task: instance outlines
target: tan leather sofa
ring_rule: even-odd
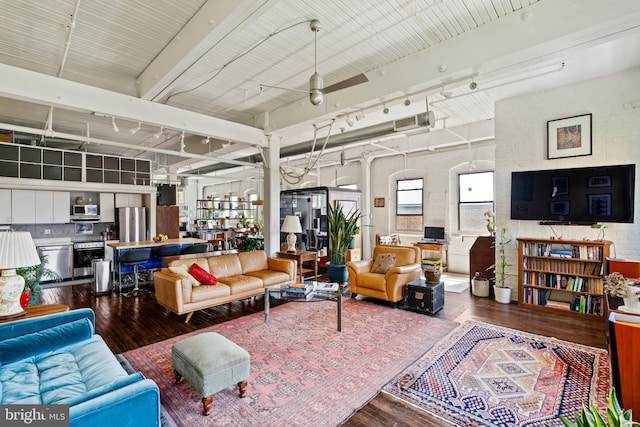
[[[418,247],[391,245],[379,245],[374,248],[372,259],[352,262],[347,263],[352,296],[360,295],[372,297],[377,299],[389,301],[394,308],[403,298],[403,291],[406,284],[421,277],[420,254]],[[371,272],[375,260],[378,254],[395,254],[396,258],[395,264],[384,274]]]
[[[296,276],[296,266],[295,261],[267,256],[263,250],[254,251],[197,258],[178,259],[170,262],[169,266],[185,265],[188,269],[194,262],[218,279],[218,284],[211,286],[205,285],[193,286],[192,281],[172,272],[167,268],[163,268],[159,271],[154,273],[154,282],[156,301],[178,315],[187,314],[185,323],[189,321],[195,311],[208,308],[265,293],[264,288],[269,286],[292,283]]]

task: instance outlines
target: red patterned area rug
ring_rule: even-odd
[[[456,329],[382,390],[457,425],[468,426],[563,426],[558,416],[565,415],[570,419],[583,405],[593,400],[600,409],[605,408],[609,386],[609,357],[604,350],[469,320]]]
[[[456,323],[411,312],[355,300],[346,300],[343,305],[342,332],[336,331],[336,305],[333,301],[289,303],[272,308],[270,322],[265,324],[263,313],[256,313],[165,341],[127,352],[123,354],[132,367],[157,382],[161,393],[161,401],[167,417],[180,426],[333,426],[341,424],[376,395],[382,387],[456,327]],[[246,398],[237,397],[237,387],[230,387],[214,395],[211,416],[202,416],[201,398],[186,381],[179,385],[175,385],[171,359],[171,345],[193,334],[212,331],[219,333],[247,350],[251,358],[251,370]]]

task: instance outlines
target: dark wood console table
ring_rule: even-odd
[[[491,279],[495,278],[493,269],[486,269],[495,263],[495,236],[478,236],[469,251],[469,256],[470,268],[469,266],[470,285],[471,285],[476,272],[479,272],[484,278]],[[493,296],[493,291],[492,286],[489,286],[490,296]],[[469,290],[472,293],[472,287],[470,286]]]

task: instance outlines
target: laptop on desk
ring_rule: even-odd
[[[445,227],[437,227],[425,226],[423,239],[422,239],[417,243],[430,244],[438,244],[443,245],[447,244],[445,233]]]
[[[446,245],[448,244],[446,240],[436,239],[423,239],[418,241],[419,244],[429,244]]]

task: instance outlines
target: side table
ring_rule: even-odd
[[[317,280],[318,272],[318,253],[313,251],[279,251],[275,253],[277,257],[291,259],[296,261],[299,273],[300,282],[304,282],[303,271],[303,261],[314,261],[314,280]]]
[[[4,323],[30,318],[48,315],[51,314],[69,311],[69,307],[67,305],[59,304],[43,304],[41,305],[37,305],[24,307],[26,314],[21,316],[0,320],[0,323]]]

